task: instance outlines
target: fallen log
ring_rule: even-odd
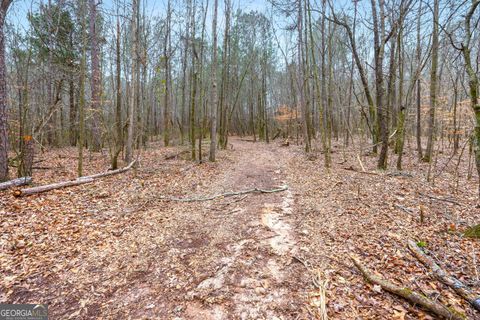
[[[471,304],[476,310],[480,311],[480,297],[473,292],[466,286],[460,281],[454,277],[449,275],[430,257],[425,254],[417,245],[414,241],[408,239],[408,246],[411,251],[415,257],[427,267],[431,269],[438,280],[453,289],[459,296],[463,298]]]
[[[92,182],[95,180],[100,178],[117,174],[127,171],[132,168],[136,161],[136,159],[126,167],[119,169],[109,171],[102,173],[81,177],[74,180],[61,182],[47,185],[40,186],[29,188],[15,190],[12,194],[16,197],[20,197],[41,193],[48,191],[66,187],[75,186],[83,184]]]
[[[8,181],[1,183],[0,184],[0,190],[4,190],[13,187],[20,186],[29,184],[32,182],[32,178],[30,177],[22,177],[20,178],[19,178]]]
[[[461,320],[465,320],[466,316],[452,308],[447,307],[440,303],[432,300],[425,296],[405,287],[401,287],[390,282],[374,274],[364,266],[363,266],[357,258],[351,256],[351,259],[355,265],[365,278],[370,282],[381,287],[382,289],[405,299],[414,305],[418,305],[428,311],[433,313],[442,318],[446,319]]]
[[[75,180],[68,181],[57,183],[41,186],[23,189],[15,190],[12,194],[16,197],[28,196],[29,195],[41,193],[52,190],[67,187],[79,185],[91,182],[95,181],[93,180],[95,179],[84,177],[82,177]]]
[[[201,198],[184,198],[164,197],[160,197],[161,200],[169,201],[186,202],[195,202],[208,201],[213,200],[217,198],[223,197],[223,198],[232,196],[248,194],[249,193],[272,193],[286,191],[288,188],[288,186],[282,186],[282,187],[275,189],[268,190],[257,188],[250,189],[242,191],[232,192],[223,193]]]

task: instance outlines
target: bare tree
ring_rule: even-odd
[[[130,81],[131,85],[130,88],[130,97],[128,113],[128,128],[126,150],[125,157],[125,161],[129,163],[132,161],[133,155],[134,134],[134,130],[136,106],[137,69],[138,61],[138,55],[137,50],[138,40],[137,29],[138,22],[139,0],[133,0],[132,3],[131,33],[132,40],[131,49],[131,55],[132,57]]]
[[[5,38],[4,29],[6,14],[12,0],[2,0],[0,8],[0,182],[8,180],[8,143],[7,120],[7,98],[6,75],[5,52]]]
[[[210,134],[211,138],[209,160],[213,162],[216,160],[217,124],[217,111],[218,107],[217,94],[217,22],[218,0],[214,0],[214,12],[212,24],[212,35],[213,39],[212,50],[212,59],[211,82],[211,97],[210,112],[211,130]]]
[[[460,48],[464,58],[466,70],[469,80],[468,82],[469,86],[469,93],[471,106],[475,114],[475,156],[477,172],[479,179],[479,198],[480,196],[480,108],[478,92],[479,88],[479,80],[478,75],[474,68],[471,57],[472,43],[472,18],[477,8],[480,4],[480,0],[472,0],[471,5],[465,17],[464,23],[465,31],[465,35]]]
[[[99,151],[101,146],[99,124],[100,120],[99,121],[100,103],[100,79],[101,81],[100,73],[99,54],[97,30],[97,5],[96,0],[89,0],[90,11],[89,20],[90,37],[91,57],[91,110],[93,114],[92,118],[93,122],[92,127],[92,150]]]
[[[430,73],[430,105],[429,114],[427,142],[427,146],[423,160],[426,162],[430,162],[432,159],[433,145],[434,141],[435,125],[435,110],[437,102],[437,73],[438,63],[439,41],[439,0],[434,0],[433,19],[432,46],[431,68]]]
[[[165,70],[165,81],[164,104],[164,145],[168,146],[170,142],[170,136],[171,110],[170,99],[171,91],[170,89],[171,85],[170,81],[171,73],[171,19],[172,13],[171,4],[171,0],[168,0],[167,7],[166,33],[165,37],[164,48]]]

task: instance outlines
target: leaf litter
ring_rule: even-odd
[[[475,207],[476,181],[466,179],[468,164],[464,159],[460,164],[459,181],[452,165],[446,166],[433,185],[425,181],[429,164],[419,164],[413,153],[404,155],[404,173],[375,171],[375,156],[363,156],[362,164],[372,175],[362,173],[355,152],[344,152],[337,144],[332,155],[334,165],[328,173],[323,167],[320,155],[308,160],[299,145],[281,149],[278,144],[250,143],[233,138],[233,150],[221,151],[217,162],[199,164],[180,159],[165,160],[165,156],[182,151],[181,147],[164,148],[154,144],[141,153],[139,166],[136,170],[83,185],[23,198],[13,198],[10,191],[0,192],[0,300],[9,303],[48,303],[52,318],[69,319],[113,318],[160,319],[323,319],[327,316],[332,319],[433,319],[428,313],[365,282],[347,258],[354,252],[363,263],[394,283],[407,286],[467,314],[472,320],[480,316],[449,289],[437,281],[409,252],[405,244],[408,239],[423,243],[431,256],[450,273],[479,292],[479,241],[462,237],[460,231],[478,222],[479,209]],[[35,185],[75,178],[77,157],[75,148],[53,149],[42,155],[53,169],[38,171],[34,177]],[[162,201],[161,197],[199,197],[254,188],[274,189],[288,184],[288,191],[271,194],[249,194],[192,203]],[[109,166],[106,155],[91,153],[85,159],[85,174],[101,172]],[[439,169],[449,158],[440,153],[438,160]],[[435,198],[452,200],[462,205],[441,201]],[[425,216],[425,221],[420,223],[420,210]]]

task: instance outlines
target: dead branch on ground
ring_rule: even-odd
[[[279,188],[268,190],[257,188],[250,189],[242,191],[222,193],[223,194],[218,194],[206,197],[194,198],[186,198],[164,197],[160,197],[161,200],[169,201],[186,202],[194,202],[209,201],[213,200],[217,198],[222,198],[240,195],[243,195],[251,193],[272,193],[286,191],[288,188],[288,186],[284,186]]]
[[[476,310],[480,311],[480,297],[473,292],[466,286],[460,281],[454,277],[449,275],[430,257],[425,254],[417,245],[414,241],[408,239],[408,247],[416,258],[423,264],[427,267],[431,269],[435,276],[438,280],[451,288],[460,296],[470,303]]]
[[[445,198],[441,198],[429,195],[419,192],[418,193],[418,194],[424,197],[430,198],[430,199],[439,201],[451,203],[459,206],[463,206],[463,205],[456,201],[451,199]]]
[[[382,289],[405,299],[414,305],[418,305],[444,319],[465,320],[466,316],[459,312],[451,308],[445,306],[437,301],[433,301],[425,296],[405,287],[398,286],[374,274],[363,265],[360,262],[357,258],[351,256],[351,259],[355,265],[365,278],[372,284],[379,285]]]
[[[134,160],[126,167],[120,169],[108,171],[103,173],[96,174],[88,176],[80,177],[74,180],[57,183],[35,187],[16,190],[12,193],[16,197],[20,197],[35,194],[41,193],[52,190],[66,187],[75,186],[83,184],[92,182],[97,179],[104,177],[113,175],[125,172],[131,169],[136,162],[136,160]]]

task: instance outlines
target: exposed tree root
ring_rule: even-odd
[[[426,266],[432,270],[438,280],[451,288],[460,296],[470,303],[476,310],[480,311],[480,296],[476,295],[466,286],[460,281],[454,277],[449,275],[430,257],[425,254],[417,245],[413,240],[409,240],[407,245],[416,258]]]
[[[466,319],[466,316],[452,308],[447,307],[440,303],[432,300],[423,295],[416,292],[408,288],[398,286],[380,277],[375,275],[363,265],[360,262],[357,258],[351,256],[352,261],[359,270],[368,281],[374,284],[381,286],[382,289],[405,299],[414,305],[418,305],[442,318],[447,319],[462,320]]]
[[[219,194],[214,195],[206,197],[196,198],[184,198],[164,197],[160,197],[161,200],[169,201],[186,202],[191,202],[210,201],[219,198],[224,197],[222,198],[228,197],[247,194],[252,193],[272,193],[286,191],[288,188],[288,186],[285,186],[275,189],[268,190],[257,188],[250,189],[242,191],[234,192],[230,192]]]

